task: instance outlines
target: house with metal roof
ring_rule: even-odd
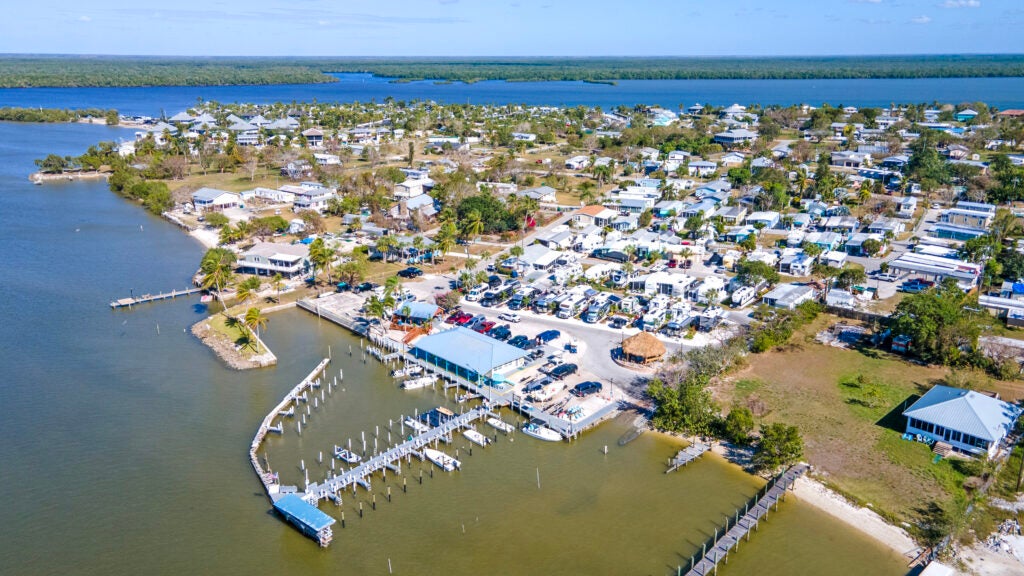
[[[714,135],[714,142],[725,145],[731,145],[742,144],[752,142],[757,139],[758,135],[756,132],[741,128],[729,130]]]
[[[239,195],[235,193],[207,187],[203,187],[192,193],[192,199],[194,207],[198,213],[203,213],[213,211],[221,211],[225,209],[239,206],[241,201]]]
[[[415,358],[457,376],[473,382],[490,384],[503,382],[506,375],[525,364],[529,353],[516,347],[465,328],[457,326],[451,329],[421,337],[408,353]]]
[[[242,254],[238,262],[238,270],[243,273],[264,276],[271,276],[278,274],[288,278],[307,273],[312,269],[309,259],[309,246],[301,243],[290,244],[267,242],[259,242]]]
[[[780,284],[762,297],[762,302],[768,306],[793,310],[799,305],[814,298],[815,292],[811,286],[795,284]]]
[[[954,451],[970,455],[993,456],[1001,443],[1012,430],[1021,413],[1021,408],[992,396],[969,390],[936,385],[902,413],[907,418],[906,433],[921,436],[950,445]]]
[[[297,527],[302,533],[318,542],[324,548],[329,545],[333,537],[331,526],[336,522],[336,520],[292,492],[283,496],[273,503],[274,509],[290,523]]]

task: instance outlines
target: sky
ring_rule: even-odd
[[[8,3],[0,20],[0,53],[249,56],[672,56],[1007,53],[1024,53],[1024,0],[520,0],[160,0],[39,0]]]

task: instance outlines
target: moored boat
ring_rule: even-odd
[[[335,458],[339,459],[348,463],[356,463],[361,460],[361,456],[351,451],[341,447],[335,446],[334,450],[334,454]]]
[[[450,472],[455,470],[461,467],[461,463],[457,460],[449,455],[443,452],[429,448],[425,448],[423,451],[426,458],[445,471]]]
[[[430,430],[429,426],[412,417],[408,417],[404,420],[404,424],[409,427],[415,432],[420,433],[426,432]]]
[[[423,368],[418,365],[410,365],[402,368],[395,369],[391,371],[391,376],[395,378],[400,378],[408,376],[415,376],[423,372]]]
[[[515,428],[511,425],[495,417],[490,417],[486,419],[486,423],[492,427],[507,434],[513,432]]]
[[[436,380],[435,376],[422,376],[424,377],[414,378],[406,380],[401,384],[401,388],[407,390],[418,389],[433,386]]]
[[[541,425],[532,422],[525,425],[522,429],[523,433],[535,438],[546,441],[556,442],[564,440],[563,439],[562,435],[556,431]]]
[[[471,429],[467,429],[463,431],[463,435],[471,442],[479,446],[484,447],[488,445],[492,440],[481,433],[475,430]]]

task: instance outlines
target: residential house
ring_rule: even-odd
[[[241,255],[237,263],[238,270],[243,273],[261,276],[273,276],[277,274],[287,278],[292,278],[309,273],[311,269],[309,257],[309,246],[301,243],[289,244],[266,242],[258,242]]]
[[[812,300],[816,294],[812,286],[796,284],[780,284],[762,297],[762,302],[768,306],[792,310],[804,302]]]
[[[324,133],[322,130],[315,128],[311,128],[301,132],[301,134],[305,139],[308,147],[313,148],[321,148],[324,144]]]
[[[684,202],[677,200],[664,200],[655,204],[653,212],[656,217],[665,218],[679,214],[685,205]]]
[[[958,204],[957,208],[945,210],[939,215],[939,222],[959,226],[983,230],[988,229],[994,217],[994,212],[987,212],[962,208]]]
[[[956,113],[954,117],[958,122],[962,122],[966,123],[972,120],[980,114],[972,109],[966,109]]]
[[[575,226],[580,227],[592,226],[603,227],[609,225],[611,221],[617,214],[615,211],[600,205],[591,205],[580,208],[573,214],[572,219]]]
[[[907,419],[905,433],[915,436],[922,436],[934,441],[948,444],[953,450],[964,454],[988,457],[994,456],[1005,438],[1013,432],[1015,424],[1021,413],[1021,409],[1015,405],[976,391],[936,385],[902,413]]]
[[[848,253],[834,250],[830,250],[822,253],[819,256],[820,261],[827,266],[840,269],[844,267],[847,261]]]
[[[771,169],[776,167],[775,162],[770,159],[766,157],[759,157],[752,160],[750,166],[752,171],[756,172],[763,169]]]
[[[234,193],[212,188],[204,187],[192,192],[192,202],[196,212],[201,213],[220,211],[230,208],[234,208],[241,205],[241,200],[239,195]]]
[[[584,169],[588,166],[590,161],[588,156],[579,155],[570,158],[565,161],[565,166],[567,169],[580,171]]]
[[[754,212],[747,216],[745,220],[746,224],[756,227],[760,227],[764,229],[772,229],[777,228],[781,220],[781,216],[778,212],[772,211],[762,211],[758,212]]]
[[[816,257],[809,255],[799,248],[788,248],[783,251],[783,255],[779,262],[779,272],[793,276],[804,277],[808,276],[812,272]]]
[[[831,158],[831,165],[839,167],[858,168],[871,165],[871,155],[867,153],[863,153],[851,151],[837,151],[832,153]]]
[[[842,238],[840,235],[833,232],[810,232],[804,237],[804,242],[816,245],[824,251],[833,250],[840,246],[842,243]]]
[[[325,211],[330,201],[337,197],[335,190],[321,186],[308,186],[309,183],[304,183],[298,187],[288,186],[288,191],[294,192],[293,211],[312,210],[321,213]],[[280,188],[284,189],[285,185]]]
[[[720,160],[721,166],[737,166],[742,165],[746,158],[743,154],[736,152],[729,152],[724,155]]]
[[[701,160],[697,160],[689,163],[687,166],[687,172],[690,177],[695,176],[705,178],[714,175],[718,168],[718,164],[714,162]]]
[[[739,128],[718,133],[714,135],[714,142],[727,146],[732,145],[741,145],[750,143],[757,139],[758,135],[757,133],[743,128]]]
[[[849,216],[831,216],[824,221],[821,225],[822,229],[828,232],[833,232],[841,234],[850,234],[861,226],[855,217]]]
[[[863,249],[864,242],[871,240],[878,242],[881,246],[879,252],[875,254],[876,257],[885,253],[884,235],[876,233],[865,233],[861,232],[852,234],[847,240],[844,247],[845,251],[852,256],[870,256]]]
[[[953,278],[961,289],[966,290],[974,288],[981,278],[984,265],[968,262],[955,258],[949,258],[914,252],[906,252],[888,263],[890,270],[899,273],[904,272],[934,280],[938,283],[947,278]]]
[[[897,217],[909,219],[913,217],[917,208],[918,200],[916,197],[908,197],[910,196],[897,199]]]
[[[714,214],[714,217],[720,220],[727,225],[738,225],[743,222],[747,214],[747,209],[742,206],[727,206],[717,210]]]
[[[553,204],[557,202],[556,191],[554,188],[544,185],[543,186],[521,190],[514,193],[518,196],[531,198],[542,204]]]
[[[393,197],[396,199],[409,199],[417,197],[424,194],[424,184],[422,180],[412,180],[408,179],[394,186]]]
[[[868,227],[867,230],[869,233],[878,234],[884,237],[895,237],[905,231],[905,223],[898,219],[881,216],[873,221]]]

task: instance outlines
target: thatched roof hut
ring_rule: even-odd
[[[666,353],[666,348],[664,344],[654,336],[647,332],[639,332],[639,333],[626,339],[622,343],[622,352],[626,360],[633,362],[644,364],[661,360]]]

